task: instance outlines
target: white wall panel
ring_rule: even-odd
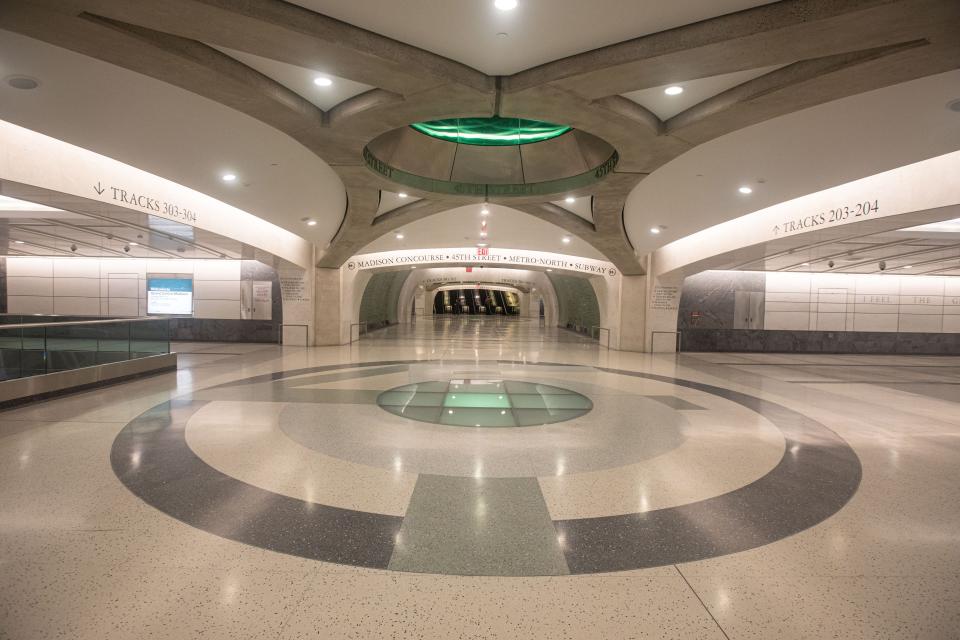
[[[233,260],[197,260],[194,272],[196,280],[230,280],[239,281],[241,278],[241,262]]]
[[[55,277],[53,280],[53,295],[56,297],[83,297],[100,299],[101,295],[101,282],[98,276],[93,278],[81,277]]]
[[[8,313],[17,314],[44,314],[48,315],[53,313],[53,298],[41,296],[14,296],[8,296]]]
[[[63,296],[63,297],[53,297],[53,313],[57,315],[82,315],[97,316],[101,313],[100,304],[100,298],[76,297]]]
[[[53,296],[53,279],[48,277],[18,276],[16,277],[8,277],[7,282],[8,296]]]
[[[100,269],[101,259],[93,258],[53,258],[53,273],[55,277],[73,277],[100,278]]]
[[[136,299],[144,296],[145,281],[135,278],[127,278],[114,275],[107,279],[102,280],[106,288],[104,295],[106,297],[119,297]]]
[[[241,319],[240,301],[224,300],[200,300],[194,299],[194,313],[195,317],[211,318],[218,319]]]
[[[7,271],[8,277],[24,276],[43,277],[53,277],[53,261],[49,258],[9,257],[7,260]]]
[[[141,315],[139,312],[139,301],[136,299],[122,298],[112,298],[104,301],[106,307],[103,311],[104,315],[131,317]]]
[[[194,295],[195,299],[213,300],[240,300],[240,282],[236,280],[232,281],[198,280],[194,280]]]

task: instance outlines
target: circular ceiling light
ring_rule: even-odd
[[[400,233],[396,233],[395,237],[397,240],[401,240],[404,239],[404,234]]]
[[[913,268],[913,265],[906,265],[902,268],[906,269],[910,269]]]
[[[24,244],[24,241],[20,240],[16,240],[15,239],[14,244]]]
[[[562,238],[562,242],[565,244],[569,244],[571,242],[571,238],[568,236],[566,236]]]
[[[565,198],[565,202],[568,204],[572,204],[575,202],[575,198],[573,196],[569,196]]]
[[[569,126],[540,121],[495,116],[490,117],[455,118],[410,124],[415,130],[431,137],[459,144],[483,146],[514,146],[545,141],[562,135],[571,130]]]
[[[651,227],[650,229],[650,233],[655,234],[659,234],[661,231],[659,227]]]
[[[139,243],[135,242],[129,242],[128,245],[131,246],[139,246]]]
[[[515,9],[518,5],[518,0],[494,0],[494,6],[498,9],[502,11],[509,11]]]
[[[739,193],[744,194],[748,194],[752,193],[753,189],[751,187],[747,186],[742,186],[738,188]]]
[[[16,76],[11,76],[6,79],[8,85],[19,90],[32,90],[37,88],[40,84],[38,80],[29,76],[15,75]]]
[[[315,226],[317,223],[317,221],[312,219],[307,221],[307,225],[310,226]]]
[[[667,87],[663,90],[666,95],[673,96],[681,94],[685,90],[680,86],[675,85]]]
[[[326,77],[320,76],[313,79],[314,84],[321,87],[330,87],[333,83],[332,79]]]
[[[404,199],[408,197],[408,194],[404,192],[399,192],[398,195],[399,198]]]
[[[226,173],[221,176],[221,179],[225,182],[232,182],[236,181],[237,177],[236,174],[230,173]]]
[[[481,210],[481,215],[486,216],[489,214],[489,210],[487,207],[483,207]]]

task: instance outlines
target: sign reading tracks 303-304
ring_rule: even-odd
[[[99,181],[92,187],[99,196],[106,196],[117,202],[140,209],[150,214],[158,215],[189,224],[195,224],[197,220],[197,213],[189,209],[136,191],[109,185],[104,185]]]

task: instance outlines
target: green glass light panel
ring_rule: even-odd
[[[484,146],[512,146],[540,142],[557,137],[571,130],[571,127],[547,122],[513,118],[492,117],[488,118],[458,118],[416,123],[409,126],[428,136],[461,144]]]

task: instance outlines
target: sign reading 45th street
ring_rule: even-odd
[[[189,224],[195,224],[197,220],[197,213],[189,208],[179,206],[173,203],[141,193],[112,185],[103,185],[99,180],[93,188],[97,195],[107,197],[117,202],[140,209],[148,213],[158,215]]]

